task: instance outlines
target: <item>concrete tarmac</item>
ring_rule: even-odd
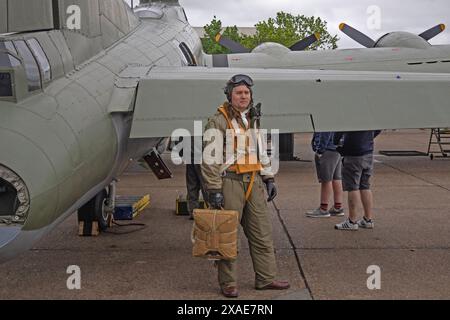
[[[270,205],[279,274],[279,278],[290,280],[291,289],[284,291],[254,291],[254,274],[245,237],[241,231],[241,246],[239,255],[239,299],[250,300],[282,299],[291,300],[328,299],[450,299],[450,226],[448,222],[450,209],[450,161],[444,158],[431,161],[429,157],[388,157],[377,154],[373,182],[375,229],[352,232],[334,230],[334,225],[342,221],[342,217],[315,219],[307,218],[304,212],[319,205],[319,189],[309,144],[311,134],[299,134],[295,136],[296,152],[302,161],[282,162],[280,171],[276,179],[279,193],[274,205]],[[224,299],[219,293],[216,270],[211,262],[191,257],[192,244],[190,238],[192,223],[187,217],[175,215],[175,200],[178,194],[185,194],[184,167],[171,166],[175,177],[171,180],[158,181],[152,173],[134,165],[122,176],[118,186],[118,195],[151,195],[151,205],[134,222],[146,225],[115,227],[98,237],[77,237],[77,220],[75,214],[61,224],[37,244],[34,248],[0,267],[0,299],[150,299],[209,300]],[[385,131],[376,141],[377,150],[408,150],[427,151],[429,130]],[[81,290],[67,289],[67,267],[77,265],[81,271]],[[373,270],[380,270],[380,282],[373,281]],[[369,290],[368,283],[381,285],[380,289]]]

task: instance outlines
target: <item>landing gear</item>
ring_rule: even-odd
[[[81,236],[96,236],[102,231],[106,231],[111,224],[112,215],[111,212],[110,205],[108,205],[109,201],[108,193],[106,189],[101,191],[93,198],[87,203],[78,210],[79,234]]]

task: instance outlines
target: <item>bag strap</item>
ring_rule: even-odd
[[[253,171],[252,174],[249,186],[248,185],[248,189],[245,196],[246,201],[248,201],[248,199],[249,199],[252,192],[253,187],[255,179],[256,173],[257,172]]]

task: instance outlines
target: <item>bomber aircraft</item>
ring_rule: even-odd
[[[277,128],[286,133],[301,132],[402,128],[430,128],[450,126],[450,46],[430,46],[425,37],[402,33],[392,33],[368,49],[339,50],[314,52],[294,51],[280,45],[264,44],[250,53],[211,56],[203,53],[199,37],[189,24],[184,11],[177,1],[143,1],[133,12],[123,0],[0,0],[0,261],[5,261],[32,247],[34,243],[71,214],[77,211],[81,220],[98,222],[102,228],[106,228],[108,216],[114,208],[115,180],[133,159],[137,160],[148,155],[163,168],[159,154],[164,151],[167,139],[176,128],[192,130],[194,120],[205,120],[223,100],[223,85],[232,74],[247,73],[256,80],[255,95],[264,103],[263,127]]]

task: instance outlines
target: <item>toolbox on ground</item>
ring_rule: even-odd
[[[176,200],[176,215],[189,215],[188,202],[187,196],[183,195],[179,195]],[[203,198],[201,196],[199,199],[199,209],[205,209],[208,207],[207,206]]]
[[[116,203],[114,211],[114,220],[132,220],[138,216],[150,203],[150,198],[149,194],[144,196],[116,196]]]

